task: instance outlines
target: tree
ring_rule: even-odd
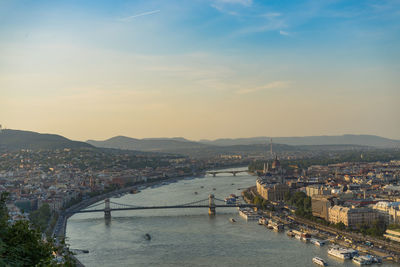
[[[41,234],[36,230],[30,229],[27,221],[18,221],[9,228],[7,234],[3,238],[3,240],[6,245],[6,253],[1,256],[5,256],[5,260],[12,266],[26,266],[47,265],[51,265],[52,255],[52,244],[41,241]]]
[[[6,207],[6,201],[8,194],[2,193],[0,196],[0,266],[54,266],[52,252],[56,249],[51,242],[46,242],[41,240],[41,233],[35,229],[31,228],[28,221],[18,221],[13,224],[8,223],[8,211]]]
[[[52,214],[51,215],[51,210],[49,205],[46,203],[45,203],[37,210],[31,213],[29,217],[32,223],[38,230],[43,232],[44,231],[46,230],[47,226]]]
[[[342,222],[338,222],[340,223],[336,223],[334,226],[340,230],[345,230],[346,229],[346,225]]]
[[[259,196],[257,196],[259,195],[255,196],[253,202],[257,207],[261,207],[263,203],[263,199]]]
[[[285,192],[284,196],[284,200],[287,201],[289,201],[291,197],[291,195],[289,191],[287,192]]]

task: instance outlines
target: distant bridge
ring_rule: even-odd
[[[103,203],[100,203],[90,206],[86,209],[68,212],[69,213],[84,213],[103,212],[106,219],[111,218],[111,212],[114,211],[137,210],[143,210],[166,209],[170,209],[193,208],[208,208],[209,215],[216,215],[216,208],[243,207],[256,207],[252,204],[243,204],[239,203],[235,204],[226,204],[224,200],[218,199],[214,197],[214,195],[210,194],[209,198],[200,200],[193,202],[183,204],[164,206],[137,206],[112,202],[109,198],[105,199],[104,208],[98,209],[99,206],[103,205]],[[220,203],[222,202],[225,204],[215,204],[216,201]]]
[[[246,170],[234,170],[230,171],[228,170],[224,170],[222,171],[207,171],[206,174],[210,174],[214,177],[218,174],[226,173],[229,174],[233,174],[233,176],[236,176],[236,174],[241,173],[247,173],[250,171]]]

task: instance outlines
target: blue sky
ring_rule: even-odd
[[[0,123],[12,128],[58,133],[74,139],[105,138],[120,134],[136,137],[182,136],[193,139],[226,137],[269,136],[292,136],[353,133],[374,134],[400,139],[400,87],[400,1],[258,1],[252,0],[168,1],[148,1],[0,1],[0,94],[2,101],[0,109]],[[236,128],[238,120],[245,127]]]

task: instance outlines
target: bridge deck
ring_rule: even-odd
[[[208,208],[211,206],[207,205],[195,205],[187,206],[177,205],[175,206],[158,206],[138,207],[117,208],[111,208],[110,211],[114,211],[135,210],[141,210],[160,209],[171,209],[192,208]],[[218,208],[247,207],[254,207],[254,205],[248,204],[245,204],[241,205],[216,205],[213,207]],[[103,212],[106,210],[104,209],[95,209],[91,210],[81,210],[73,212],[69,212],[72,213],[86,213],[99,212]]]

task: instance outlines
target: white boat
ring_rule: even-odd
[[[261,225],[265,225],[266,223],[266,218],[265,217],[261,217],[260,219],[259,217],[258,224]]]
[[[309,242],[311,238],[311,235],[307,233],[303,233],[305,232],[301,233],[300,240],[304,241],[305,242]]]
[[[273,220],[269,220],[268,222],[268,226],[266,226],[270,229],[272,229],[277,232],[280,232],[284,230],[284,225],[281,223],[277,222]]]
[[[351,259],[350,253],[345,249],[339,248],[331,248],[328,250],[328,254],[335,257],[342,259]]]
[[[322,246],[326,244],[326,241],[313,238],[311,238],[310,241],[311,243],[318,246]]]
[[[312,262],[318,265],[323,266],[327,266],[327,263],[323,259],[318,257],[314,257],[312,260]]]
[[[370,257],[364,256],[356,256],[351,260],[355,263],[359,265],[368,265],[372,264],[372,259]]]
[[[294,237],[295,235],[295,233],[291,230],[289,230],[286,232],[289,237]]]

